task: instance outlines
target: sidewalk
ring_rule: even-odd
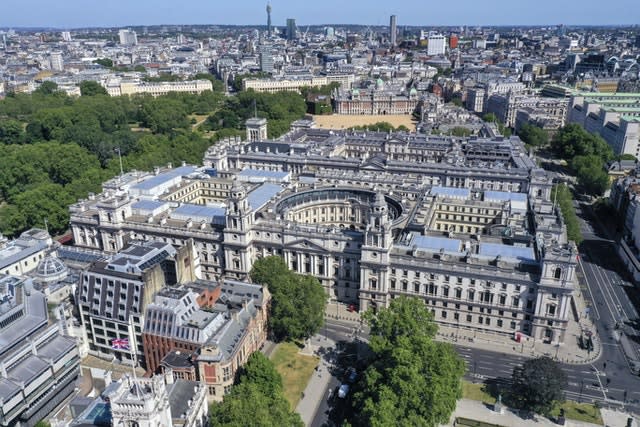
[[[456,418],[466,418],[507,427],[526,427],[557,426],[559,425],[546,418],[539,416],[535,419],[529,420],[524,419],[510,410],[509,408],[505,408],[503,415],[493,411],[493,409],[482,402],[465,399],[459,400],[450,422],[447,426],[453,426]],[[618,427],[625,427],[630,415],[621,412],[605,409],[601,409],[601,413],[603,420],[605,426]],[[572,427],[595,427],[599,425],[590,423],[571,420],[567,419],[565,426]]]
[[[296,412],[300,414],[303,421],[306,426],[310,426],[322,401],[327,398],[325,391],[331,378],[329,371],[329,364],[322,356],[316,370],[311,377],[296,408]],[[334,347],[336,342],[323,338],[322,341],[312,338],[308,344],[301,351],[301,353],[308,354],[317,354],[317,351],[320,346],[327,347]]]
[[[518,343],[509,335],[485,332],[451,325],[438,324],[438,334],[436,339],[454,344],[483,349],[490,351],[520,355],[531,357],[548,356],[554,358],[563,363],[576,364],[588,364],[598,359],[601,352],[602,346],[593,323],[582,315],[586,306],[583,299],[581,290],[577,289],[574,294],[575,312],[571,310],[568,325],[563,344],[557,345],[547,344],[522,334],[523,341]],[[344,304],[329,302],[325,312],[327,318],[356,323],[360,323],[360,314],[356,312],[349,312]],[[595,350],[589,353],[579,347],[579,337],[587,331],[591,331]],[[575,321],[575,314],[579,317],[579,321]]]

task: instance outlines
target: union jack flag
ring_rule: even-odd
[[[129,350],[129,343],[128,338],[124,338],[120,339],[121,338],[116,338],[112,340],[112,349],[121,350]]]

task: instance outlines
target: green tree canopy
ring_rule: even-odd
[[[237,384],[232,387],[230,393],[226,395],[221,403],[211,403],[209,414],[211,427],[238,427],[251,426],[260,427],[283,426],[300,427],[304,425],[298,414],[292,411],[283,393],[282,384],[282,379],[272,362],[261,353],[257,352],[252,354],[238,376]]]
[[[534,147],[539,147],[546,146],[549,142],[548,133],[542,129],[529,123],[525,123],[519,130],[518,135],[523,142]]]
[[[570,164],[572,169],[575,171],[579,185],[582,186],[587,193],[598,196],[602,195],[609,187],[609,178],[607,173],[604,169],[602,159],[596,155],[582,155],[574,157]]]
[[[604,162],[611,160],[613,157],[613,152],[611,148],[599,135],[595,135],[588,132],[578,124],[572,123],[560,129],[554,136],[551,142],[551,147],[557,156],[568,161],[577,156],[596,155]]]
[[[255,262],[251,272],[251,277],[254,282],[266,285],[272,295],[269,319],[270,330],[275,339],[281,340],[286,339],[306,339],[318,331],[323,324],[326,301],[326,295],[322,286],[316,278],[308,275],[300,275],[290,271],[282,258],[275,256],[271,256],[260,259]]]
[[[564,398],[563,390],[567,385],[567,377],[560,367],[558,363],[548,357],[542,357],[534,359],[530,359],[524,362],[522,366],[517,366],[513,369],[511,390],[508,397],[508,402],[516,408],[528,410],[541,414],[548,414],[556,403],[563,402]]]
[[[45,81],[34,91],[36,94],[49,95],[53,94],[58,91],[58,84],[52,81]]]
[[[105,88],[96,81],[85,80],[87,81],[82,81],[79,85],[82,96],[106,95],[108,94]]]
[[[392,300],[389,308],[382,308],[377,312],[367,311],[364,318],[371,327],[370,344],[373,356],[360,380],[356,385],[353,397],[354,416],[351,421],[353,425],[366,426],[404,425],[433,427],[447,422],[456,405],[457,400],[462,396],[461,379],[465,369],[464,364],[450,344],[433,341],[437,328],[430,312],[422,300],[415,298],[400,297]]]

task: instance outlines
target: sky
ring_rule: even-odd
[[[425,26],[474,25],[615,25],[640,24],[640,7],[637,0],[514,0],[459,0],[454,2],[443,0],[272,0],[272,23],[276,26],[284,26],[286,18],[295,18],[298,25],[345,24],[388,25],[390,15],[397,15],[398,26],[407,25]],[[52,27],[56,28],[103,27],[167,24],[195,24],[266,25],[266,0],[79,0],[2,0],[2,12],[0,16],[0,27]]]

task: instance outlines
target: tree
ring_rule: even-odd
[[[360,381],[356,384],[353,399],[354,413],[359,415],[351,420],[354,425],[362,426],[410,425],[431,427],[447,422],[456,405],[457,400],[462,396],[461,379],[464,373],[464,364],[450,344],[433,341],[437,328],[432,315],[422,300],[415,298],[400,297],[392,300],[389,308],[383,308],[376,312],[368,311],[363,316],[371,328],[370,345],[373,355]]]
[[[52,81],[45,81],[33,92],[37,93],[35,94],[50,95],[54,93],[58,90],[58,84]]]
[[[483,121],[491,123],[497,123],[498,121],[498,120],[497,116],[493,113],[487,113],[482,117]]]
[[[549,140],[547,132],[540,128],[529,123],[525,123],[519,130],[518,135],[524,143],[534,147],[539,147],[546,146],[549,142]]]
[[[95,63],[103,66],[108,68],[112,68],[113,66],[113,62],[111,59],[105,58],[100,58],[93,61]]]
[[[41,420],[37,422],[34,427],[51,427],[51,425],[48,421],[42,420]]]
[[[17,120],[11,119],[8,119],[0,121],[0,143],[5,144],[21,144],[25,142],[25,134],[22,123]]]
[[[610,184],[608,175],[603,166],[602,159],[596,155],[586,155],[584,156],[575,156],[571,162],[571,167],[575,172],[579,183],[587,193],[598,196],[603,194],[608,189]]]
[[[274,364],[261,352],[257,351],[250,355],[247,362],[239,371],[239,382],[249,382],[255,384],[265,395],[273,395],[283,392],[282,378],[276,369]]]
[[[290,339],[306,339],[319,330],[323,324],[326,301],[326,295],[322,286],[316,278],[308,275],[300,275],[290,271],[283,259],[274,255],[257,260],[254,265],[250,274],[253,281],[267,286],[272,295],[269,319],[270,330],[275,339],[279,340]]]
[[[108,94],[105,88],[97,82],[89,80],[84,80],[79,85],[82,96],[106,95]]]
[[[560,129],[554,136],[551,142],[551,147],[557,156],[566,160],[571,160],[574,156],[594,155],[599,156],[603,163],[613,158],[613,150],[600,136],[592,134],[588,132],[578,124],[572,123]]]
[[[517,408],[531,411],[541,414],[547,414],[551,411],[555,404],[564,401],[563,389],[567,386],[567,377],[560,367],[558,363],[548,357],[541,357],[534,359],[530,359],[524,362],[522,366],[516,366],[513,371],[512,378],[512,384],[508,399],[510,404]]]
[[[459,126],[455,126],[457,127],[452,128],[450,132],[453,136],[462,137],[466,137],[471,136],[472,132],[470,129],[463,127]]]
[[[282,380],[273,363],[260,352],[255,352],[249,358],[247,362],[240,371],[237,380],[237,384],[232,387],[230,393],[226,395],[221,403],[212,403],[209,413],[211,426],[236,426],[240,427],[247,426],[304,426],[298,414],[292,411],[283,393]]]

